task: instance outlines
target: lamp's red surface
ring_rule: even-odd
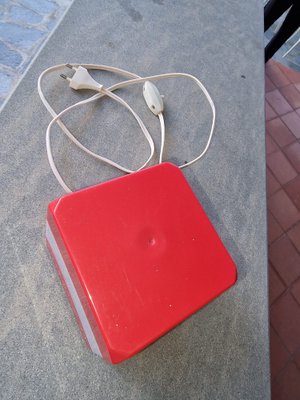
[[[236,280],[236,268],[231,258],[180,170],[172,164],[164,163],[157,166],[61,197],[49,204],[47,223],[47,242],[57,268],[86,341],[93,351],[112,363],[118,363],[134,355],[234,284]]]

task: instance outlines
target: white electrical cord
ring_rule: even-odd
[[[161,111],[158,115],[160,123],[161,129],[161,142],[159,158],[159,163],[162,163],[163,154],[165,141],[165,127],[164,118],[162,113]]]
[[[66,184],[59,173],[56,167],[53,159],[50,141],[50,133],[52,125],[56,122],[71,141],[88,154],[124,172],[129,173],[135,172],[109,159],[92,152],[76,139],[59,118],[69,111],[81,105],[95,101],[104,96],[108,96],[125,107],[131,112],[141,128],[143,133],[147,140],[150,148],[150,155],[144,164],[135,171],[142,169],[149,163],[153,156],[154,152],[154,142],[149,132],[140,118],[126,102],[112,92],[117,89],[124,88],[133,84],[144,83],[144,93],[148,83],[145,99],[151,111],[159,118],[161,130],[161,144],[159,158],[159,162],[162,163],[165,137],[165,126],[162,112],[163,108],[161,97],[157,89],[153,84],[149,84],[151,81],[169,78],[187,78],[191,79],[200,87],[207,99],[212,109],[212,123],[207,143],[203,151],[196,157],[190,161],[178,167],[183,168],[194,163],[204,156],[208,149],[213,135],[215,123],[215,107],[212,99],[205,87],[197,78],[189,74],[183,73],[170,73],[150,76],[142,78],[135,74],[118,68],[103,65],[89,64],[61,64],[46,69],[40,76],[38,80],[38,92],[43,103],[53,118],[48,127],[46,133],[46,140],[47,154],[52,171],[60,184],[67,193],[72,191]],[[64,75],[60,75],[70,82],[70,87],[76,90],[81,89],[89,89],[97,91],[98,93],[85,100],[76,103],[70,106],[57,115],[46,99],[41,88],[42,81],[45,75],[49,73],[60,69],[66,66],[75,70],[75,74],[70,78]],[[89,69],[107,71],[131,78],[128,80],[120,82],[106,89],[92,78],[87,71]]]
[[[46,108],[53,117],[54,117],[48,126],[46,133],[46,144],[47,154],[50,166],[57,180],[66,192],[73,192],[66,184],[58,171],[53,158],[50,141],[50,131],[53,124],[57,122],[61,129],[72,142],[89,155],[122,171],[128,173],[136,172],[123,166],[105,157],[99,155],[86,148],[82,143],[77,140],[59,118],[70,110],[79,106],[97,100],[106,94],[123,105],[132,113],[142,130],[147,140],[150,147],[150,155],[146,162],[137,170],[139,170],[145,167],[153,157],[154,153],[154,143],[150,134],[140,118],[124,100],[112,93],[113,87],[109,88],[106,90],[101,87],[101,85],[95,86],[93,89],[101,92],[89,98],[89,99],[78,102],[67,108],[58,114],[55,112],[46,99],[41,88],[43,78],[47,74],[61,69],[67,66],[63,64],[47,68],[40,76],[38,80],[38,92],[41,99]],[[130,77],[138,77],[138,76],[129,72],[118,69],[119,74]],[[97,69],[113,72],[117,69],[112,67],[101,66],[99,65]]]

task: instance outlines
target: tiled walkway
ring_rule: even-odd
[[[23,75],[26,69],[45,41],[61,19],[72,0],[0,0],[0,110],[8,96],[10,95]]]
[[[300,394],[300,74],[274,61],[270,61],[266,67],[266,132],[267,168],[268,224],[269,266],[270,330],[271,352],[272,395],[272,400],[300,400]]]

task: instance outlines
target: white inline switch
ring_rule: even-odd
[[[149,108],[152,112],[153,114],[157,115],[163,111],[163,101],[158,89],[157,88],[152,82],[148,81],[146,81],[143,86],[143,95],[146,102]]]

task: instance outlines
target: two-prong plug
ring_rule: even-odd
[[[69,64],[66,64],[66,68],[67,67],[76,71],[72,77],[68,77],[67,75],[63,74],[60,75],[61,77],[69,82],[69,87],[70,87],[75,90],[86,89],[97,91],[101,91],[103,85],[100,84],[92,78],[87,69],[81,66],[76,67]]]

